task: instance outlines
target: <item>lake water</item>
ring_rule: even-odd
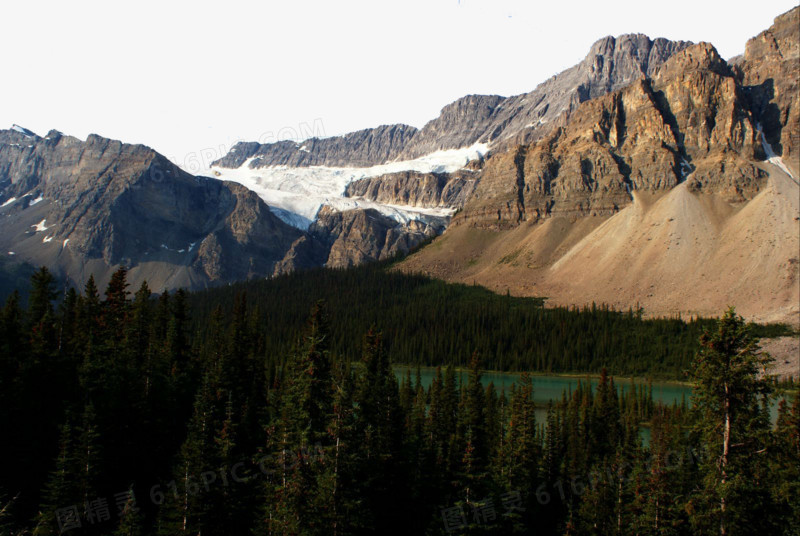
[[[545,406],[548,401],[560,399],[564,390],[569,392],[576,389],[579,381],[585,382],[590,381],[594,389],[600,379],[596,377],[589,377],[531,374],[534,391],[534,400],[537,406]],[[679,403],[684,395],[688,401],[691,394],[691,387],[687,384],[675,382],[666,382],[652,381],[653,399],[670,405],[673,401]],[[485,372],[482,376],[482,385],[487,386],[492,382],[498,391],[505,389],[507,396],[513,383],[519,380],[520,373]],[[426,367],[420,369],[421,379],[424,386],[428,388],[436,374],[435,368]],[[630,389],[630,379],[615,379],[616,386],[624,391]],[[401,366],[395,366],[395,372],[399,381],[404,377],[409,367]],[[466,369],[455,372],[462,381],[466,381],[467,375]],[[634,380],[637,386],[647,385],[646,379]],[[410,368],[413,382],[415,375],[416,368]]]
[[[546,414],[546,405],[551,400],[555,401],[560,399],[564,390],[568,392],[575,390],[579,381],[585,382],[590,381],[594,389],[600,379],[593,377],[531,374],[534,393],[534,401],[537,405],[536,418],[539,423],[545,422]],[[669,404],[676,402],[680,404],[684,396],[689,403],[692,391],[691,386],[685,383],[662,381],[652,381],[652,395],[654,400]],[[495,388],[499,391],[504,388],[508,397],[511,385],[519,380],[520,373],[485,372],[482,376],[482,382],[485,387],[494,382]],[[435,368],[425,367],[420,369],[422,384],[428,388],[436,374]],[[616,378],[615,385],[625,391],[630,388],[631,380],[627,378]],[[409,367],[403,366],[395,366],[395,373],[399,381],[404,377]],[[456,370],[458,381],[467,381],[467,370]],[[771,416],[774,423],[777,418],[777,401],[771,406]],[[638,386],[647,385],[647,379],[638,379],[633,382]],[[410,368],[412,381],[415,377],[416,367]]]

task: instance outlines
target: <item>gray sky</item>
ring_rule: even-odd
[[[220,156],[238,139],[269,141],[281,138],[333,135],[381,124],[402,122],[420,127],[450,101],[470,93],[509,95],[529,91],[540,82],[581,60],[599,37],[639,31],[653,37],[712,42],[726,59],[743,51],[746,40],[770,26],[774,17],[798,4],[796,0],[724,1],[681,0],[651,1],[374,0],[280,1],[70,1],[4,1],[0,7],[0,45],[3,51],[3,79],[0,85],[0,128],[17,123],[42,134],[52,128],[83,138],[90,133],[151,146],[183,165]]]

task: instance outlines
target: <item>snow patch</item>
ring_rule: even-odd
[[[40,194],[37,198],[29,202],[29,206],[35,205],[36,204],[40,202],[44,199],[42,195]]]
[[[68,238],[64,240],[62,244],[62,249],[66,247],[69,241],[69,238]]]
[[[1,205],[0,204],[0,208],[9,205],[17,200],[17,198],[16,197],[12,197],[6,201]]]
[[[43,238],[43,243],[47,243],[52,241],[53,237],[53,236],[47,236]]]
[[[785,164],[780,156],[776,155],[772,146],[767,142],[760,123],[757,123],[756,126],[761,138],[762,147],[767,155],[767,161],[778,167],[794,180],[798,180],[797,179]]]
[[[45,227],[46,219],[43,219],[42,221],[37,224],[33,225],[31,225],[31,227],[35,227],[35,232],[39,232],[47,230],[47,229],[46,225]]]
[[[239,183],[258,194],[270,207],[273,213],[287,224],[305,230],[315,218],[322,205],[329,205],[338,210],[345,210],[349,208],[374,208],[404,224],[417,215],[440,217],[452,215],[453,209],[421,209],[414,207],[390,206],[344,197],[345,189],[352,181],[405,171],[448,173],[463,169],[470,161],[484,156],[488,151],[488,144],[480,143],[465,148],[439,151],[411,160],[395,161],[364,168],[316,166],[304,167],[274,166],[251,169],[250,164],[262,156],[248,158],[239,168],[211,167],[205,174],[221,180],[228,180]]]
[[[11,251],[6,252],[9,254],[7,255],[13,255],[11,256],[15,255],[15,252]]]
[[[31,131],[25,128],[15,124],[12,125],[12,130],[13,130],[22,134],[29,138],[31,138],[35,135]]]

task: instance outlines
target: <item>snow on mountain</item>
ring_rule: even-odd
[[[765,151],[767,157],[767,161],[778,167],[788,175],[793,181],[795,178],[791,171],[786,165],[781,157],[776,154],[771,144],[768,143],[761,127],[760,122],[756,126],[760,135],[763,150]]]
[[[31,138],[35,137],[35,134],[31,131],[27,129],[16,124],[12,124],[12,130],[16,131],[24,135],[29,138]]]
[[[305,230],[314,220],[321,206],[328,205],[339,211],[357,208],[373,208],[401,223],[406,223],[412,220],[424,220],[449,216],[455,211],[451,209],[425,209],[408,206],[386,205],[356,198],[344,197],[345,189],[352,181],[405,171],[449,173],[464,168],[469,161],[482,157],[488,152],[488,144],[475,144],[466,148],[439,151],[411,160],[395,161],[366,168],[313,166],[305,167],[272,166],[252,169],[250,165],[257,157],[248,158],[240,168],[211,167],[205,174],[221,180],[229,180],[243,185],[256,193],[271,207],[274,214],[290,225]]]

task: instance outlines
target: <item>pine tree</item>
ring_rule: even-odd
[[[29,320],[32,326],[39,324],[46,315],[53,316],[53,307],[52,302],[56,299],[58,294],[55,289],[55,279],[46,267],[42,266],[31,278],[31,288],[29,302]]]
[[[82,498],[77,484],[79,468],[74,456],[73,435],[73,428],[67,423],[61,427],[58,450],[55,466],[48,479],[42,494],[42,500],[36,520],[36,526],[33,532],[35,536],[49,536],[59,534],[59,529],[56,517],[56,510],[80,505]]]
[[[772,477],[771,487],[776,507],[775,517],[780,519],[777,530],[787,535],[800,533],[800,395],[795,395],[791,409],[784,398],[780,401],[774,438],[770,447],[770,455],[769,472]]]
[[[721,536],[745,530],[746,522],[755,519],[754,509],[759,505],[747,493],[753,491],[753,482],[749,477],[764,458],[765,437],[770,425],[765,404],[772,392],[772,385],[767,378],[760,376],[772,362],[769,356],[760,352],[757,340],[751,335],[749,326],[730,307],[720,320],[715,331],[704,334],[699,341],[701,346],[691,371],[695,384],[693,395],[694,408],[697,414],[696,434],[702,440],[705,452],[704,467],[704,488],[697,502],[708,503],[708,515],[698,516],[693,520],[698,527],[706,527],[709,523],[715,525]]]
[[[541,448],[536,436],[537,430],[533,397],[533,383],[528,373],[523,373],[520,378],[518,387],[514,389],[510,403],[510,417],[505,445],[506,449],[506,477],[503,483],[507,490],[519,493],[525,502],[524,511],[512,511],[506,515],[513,533],[524,533],[530,519],[525,514],[530,515],[534,504],[533,499],[539,484],[539,470],[541,454]]]
[[[323,304],[319,303],[312,309],[302,347],[289,363],[281,400],[280,420],[271,437],[270,446],[276,461],[277,482],[269,484],[267,493],[266,532],[281,534],[320,534],[324,532],[324,524],[317,506],[319,480],[324,479],[322,461],[318,453],[330,451],[329,424],[333,416],[333,390],[329,351],[329,330]]]
[[[142,516],[135,502],[132,487],[129,491],[129,496],[122,508],[119,524],[113,536],[142,536],[144,533]]]

